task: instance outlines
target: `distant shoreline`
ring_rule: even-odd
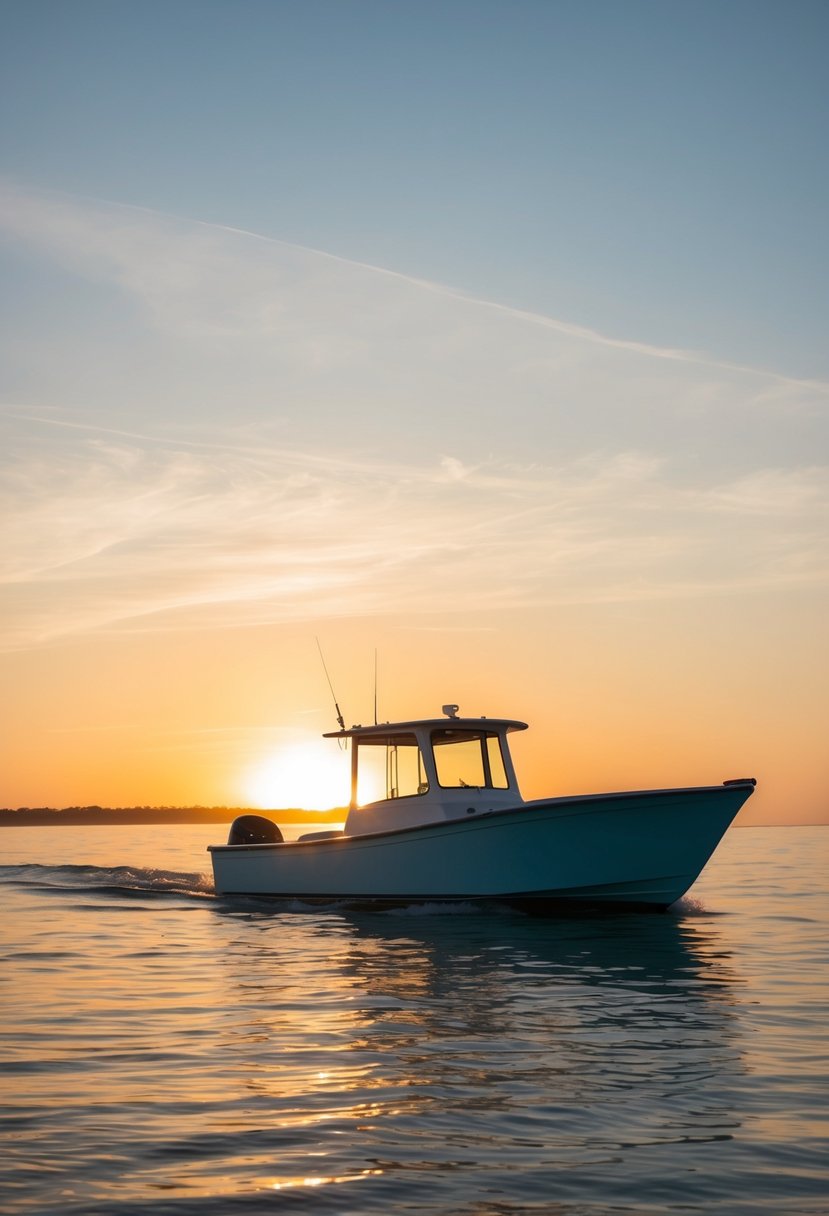
[[[191,824],[228,823],[241,814],[256,814],[284,823],[315,823],[342,822],[346,815],[346,808],[335,808],[324,811],[304,810],[300,808],[268,809],[213,807],[147,807],[113,808],[86,806],[88,807],[0,809],[0,827],[125,825],[146,824]]]
[[[278,823],[291,824],[313,824],[342,823],[347,817],[348,807],[338,807],[323,811],[306,810],[301,808],[189,807],[147,807],[113,808],[88,806],[84,807],[48,808],[0,808],[0,827],[68,826],[180,824],[229,824],[236,817],[245,814],[259,815]],[[812,822],[787,824],[781,823],[745,824],[736,821],[731,828],[756,827],[829,827],[829,823]]]

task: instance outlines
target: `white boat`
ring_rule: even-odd
[[[244,815],[233,822],[227,844],[210,846],[216,894],[265,896],[312,903],[341,902],[375,907],[450,901],[500,902],[537,911],[555,911],[574,906],[601,905],[665,909],[691,887],[756,784],[753,778],[730,780],[719,785],[555,797],[526,801],[521,797],[508,744],[509,733],[526,729],[526,723],[510,719],[458,717],[458,706],[446,705],[441,718],[351,727],[325,735],[351,744],[351,799],[343,830],[313,832],[285,842],[277,825],[263,816]]]

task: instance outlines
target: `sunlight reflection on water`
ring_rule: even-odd
[[[77,828],[67,839],[10,839],[3,886],[3,1053],[7,1082],[1,1125],[8,1151],[0,1177],[12,1213],[226,1212],[264,1210],[277,1194],[282,1211],[472,1213],[563,1212],[573,1216],[710,1207],[734,1213],[825,1211],[826,1090],[814,1073],[826,1026],[825,936],[827,912],[821,853],[829,833],[802,831],[782,857],[769,851],[774,830],[733,831],[693,894],[667,915],[534,920],[518,914],[421,908],[375,914],[315,910],[297,914],[250,901],[215,901],[205,892],[203,848],[217,830],[119,829],[105,841]]]

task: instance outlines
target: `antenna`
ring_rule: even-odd
[[[375,647],[374,658],[374,725],[378,725],[377,702],[378,665],[378,659],[377,650]]]
[[[315,638],[324,670],[335,706],[337,721],[341,730],[345,730],[345,725],[343,717],[339,707],[327,667],[325,661],[320,643],[318,637]]]

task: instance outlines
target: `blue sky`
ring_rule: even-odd
[[[752,816],[826,819],[825,694],[829,681],[829,349],[827,326],[827,35],[826,3],[432,3],[27,1],[2,6],[0,173],[0,678],[17,692],[0,710],[2,803],[238,800],[240,764],[268,763],[266,731],[304,733],[328,694],[307,695],[319,631],[344,688],[358,686],[380,648],[392,714],[433,713],[442,703],[554,722],[559,789],[692,782],[762,771]],[[550,768],[543,730],[531,761],[542,793]]]
[[[372,2],[341,0],[143,3],[31,0],[4,5],[2,160],[7,174],[26,183],[228,224],[402,272],[630,339],[686,348],[796,376],[825,376],[829,371],[826,336],[829,95],[825,70],[829,10],[823,2],[612,3]]]

